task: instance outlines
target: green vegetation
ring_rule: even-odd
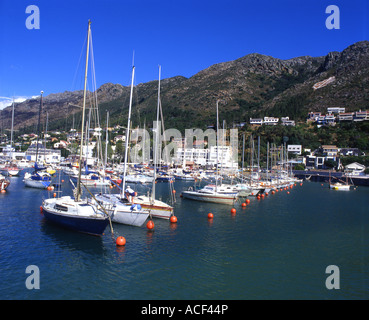
[[[296,144],[314,150],[323,145],[335,145],[340,148],[358,148],[362,151],[367,152],[369,149],[369,123],[365,122],[352,122],[348,123],[339,123],[335,126],[325,126],[317,129],[316,125],[311,125],[304,123],[297,124],[295,127],[278,125],[274,126],[263,126],[252,128],[248,125],[245,130],[250,134],[252,133],[255,136],[261,136],[261,141],[273,143],[280,146],[283,142],[283,137],[288,137],[288,144]]]

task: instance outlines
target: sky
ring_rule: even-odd
[[[135,68],[135,85],[158,79],[158,66],[161,65],[161,79],[179,75],[189,77],[214,64],[234,60],[254,52],[282,59],[288,59],[299,56],[323,56],[332,51],[341,51],[357,41],[368,40],[369,0],[363,0],[226,0],[103,0],[58,0],[0,0],[0,110],[10,103],[13,97],[18,101],[39,95],[41,90],[47,94],[83,89],[83,74],[88,20],[91,19],[94,69],[96,88],[107,82],[119,83],[127,87],[130,83],[133,55]],[[325,13],[328,5],[336,5],[339,10],[339,20],[330,21],[339,24],[339,29],[327,29],[326,22],[333,12]],[[39,29],[28,29],[26,22],[34,16],[34,11],[25,12],[30,4],[39,8]]]

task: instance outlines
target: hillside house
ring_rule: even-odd
[[[287,148],[287,152],[294,153],[294,154],[301,155],[302,151],[302,145],[288,145]]]
[[[250,118],[250,124],[253,125],[262,125],[263,123],[263,119],[257,118]]]
[[[337,117],[339,121],[352,121],[353,119],[354,114],[353,112],[350,112],[346,113],[340,113]]]
[[[345,108],[339,107],[331,107],[327,108],[327,113],[330,114],[336,114],[345,113]]]
[[[339,152],[339,148],[334,145],[322,145],[320,148],[321,153],[325,156],[328,157],[336,158],[337,157]]]
[[[360,156],[362,155],[362,151],[360,149],[356,148],[343,148],[340,150],[340,154],[344,156]]]
[[[346,172],[351,175],[358,175],[363,174],[366,168],[365,165],[360,164],[360,163],[355,162],[350,164],[344,167],[345,171]]]
[[[264,119],[263,123],[266,125],[277,125],[279,121],[279,118],[271,117],[264,117]]]

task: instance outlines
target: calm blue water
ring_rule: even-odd
[[[174,225],[165,220],[155,219],[155,229],[150,233],[145,226],[140,228],[114,224],[115,236],[122,235],[128,240],[125,247],[117,248],[108,228],[102,238],[67,231],[47,222],[39,210],[43,197],[47,197],[49,192],[24,187],[21,177],[12,177],[7,193],[0,195],[0,299],[160,299],[164,300],[201,299],[369,299],[369,188],[362,187],[350,192],[333,191],[318,183],[306,182],[293,188],[288,195],[285,191],[270,195],[264,200],[251,199],[251,204],[245,209],[236,204],[237,214],[232,217],[229,206],[203,203],[179,198],[180,191],[192,184],[183,182],[175,182],[176,195],[175,213],[179,222]],[[340,270],[340,290],[328,290],[324,284],[328,275],[325,271],[328,265],[337,265]],[[40,271],[40,289],[28,290],[24,284],[28,276],[25,271],[28,265],[37,265]],[[163,200],[169,199],[168,184],[162,183],[156,186]],[[210,211],[215,215],[211,222],[206,217]],[[67,186],[65,192],[71,192]]]

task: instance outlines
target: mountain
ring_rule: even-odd
[[[279,116],[288,116],[292,119],[303,121],[309,111],[320,111],[325,114],[327,107],[345,107],[347,111],[365,109],[369,107],[369,41],[362,41],[351,45],[341,52],[331,52],[325,56],[319,57],[302,56],[287,60],[283,60],[256,53],[249,54],[236,60],[213,65],[189,78],[179,76],[161,80],[161,99],[166,128],[202,128],[215,123],[215,110],[216,100],[221,100],[219,106],[221,121],[226,119],[227,123],[248,121],[250,117]],[[82,91],[67,92],[44,96],[44,109],[49,115],[49,128],[69,129],[71,125],[71,114],[79,114],[82,103]],[[126,124],[130,88],[118,84],[106,83],[96,90],[101,118],[100,122],[104,123],[107,109],[110,114],[111,124]],[[157,90],[158,80],[140,84],[135,87],[134,104],[132,119],[134,125],[152,125],[152,121],[156,118]],[[15,128],[34,128],[38,118],[39,99],[31,99],[15,105]],[[11,106],[1,111],[0,122],[10,128]],[[331,77],[335,80],[324,87],[314,90],[313,85]]]

